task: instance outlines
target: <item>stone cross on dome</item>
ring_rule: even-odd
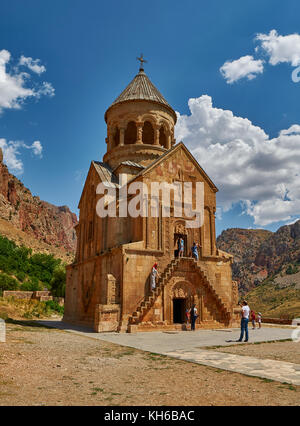
[[[137,57],[137,60],[140,61],[140,67],[139,71],[144,71],[144,67],[143,64],[148,62],[147,61],[147,59],[146,61],[143,57],[143,54],[141,53],[140,57]]]

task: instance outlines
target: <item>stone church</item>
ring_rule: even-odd
[[[64,320],[70,323],[89,326],[98,332],[114,331],[128,332],[187,329],[185,312],[195,303],[198,313],[196,328],[210,328],[231,327],[236,319],[235,311],[238,296],[236,283],[232,281],[232,256],[216,248],[215,221],[217,188],[182,142],[176,144],[174,137],[174,127],[176,123],[176,113],[145,74],[142,60],[139,72],[125,89],[106,111],[105,118],[107,125],[107,150],[102,162],[92,160],[79,204],[79,222],[76,227],[77,239],[77,249],[74,262],[67,267],[67,277]],[[162,215],[162,200],[159,199],[159,217],[109,217],[98,217],[96,207],[99,197],[96,190],[99,183],[104,182],[119,191],[119,174],[126,174],[128,182],[142,182],[148,185],[152,182],[204,182],[204,224],[196,229],[187,227],[185,217],[166,217]],[[150,288],[150,272],[155,261],[158,265],[159,276],[155,290]],[[194,241],[199,243],[199,260],[192,258],[190,252]],[[178,257],[176,241],[181,237],[184,241],[184,256]]]

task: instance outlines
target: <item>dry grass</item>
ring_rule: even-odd
[[[296,343],[290,340],[282,340],[284,341],[270,342],[264,343],[260,342],[256,344],[235,345],[227,347],[219,347],[212,350],[225,353],[230,353],[238,355],[242,355],[255,357],[261,359],[269,359],[289,362],[293,363],[300,364],[300,343]]]
[[[37,300],[31,300],[15,299],[11,297],[6,299],[0,297],[0,317],[6,320],[11,319],[21,319],[28,318],[26,319],[42,318],[46,318],[50,316],[53,316],[53,312],[48,309],[45,302],[41,302]]]
[[[299,405],[299,387],[273,382],[170,358],[152,353],[121,346],[71,333],[19,323],[7,324],[7,344],[0,343],[0,405],[159,405],[282,405]]]
[[[246,295],[247,300],[250,307],[252,309],[256,312],[261,312],[263,316],[273,318],[289,317],[292,318],[300,317],[300,290],[293,287],[295,286],[290,286],[285,288],[281,288],[273,283],[271,281],[258,286]]]

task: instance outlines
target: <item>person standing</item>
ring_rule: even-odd
[[[259,311],[257,317],[258,323],[258,327],[260,330],[261,326],[262,318],[262,315]]]
[[[248,325],[249,319],[250,309],[248,305],[247,301],[244,300],[242,305],[241,318],[241,333],[238,342],[241,342],[243,339],[245,333],[245,342],[248,342],[249,335],[248,334]]]
[[[195,324],[197,317],[197,309],[195,304],[193,304],[190,311],[191,330],[191,331],[195,331]]]
[[[190,310],[187,308],[185,312],[186,318],[186,324],[188,325],[190,321]]]
[[[159,264],[155,263],[152,268],[150,278],[150,282],[151,290],[154,290],[156,287],[156,282],[158,275],[159,277],[158,269],[158,265]]]
[[[178,240],[178,257],[183,257],[184,251],[184,241],[182,237],[179,237]]]
[[[192,255],[193,258],[196,259],[197,262],[199,257],[198,250],[198,244],[195,242],[193,242],[193,245],[191,249]]]
[[[255,313],[252,309],[251,314],[252,328],[253,329],[257,328],[256,327],[255,321],[256,319]]]

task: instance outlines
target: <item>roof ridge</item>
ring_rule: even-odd
[[[160,103],[167,106],[173,110],[172,108],[163,96],[151,81],[144,71],[140,70],[139,72],[121,93],[110,106],[110,107],[119,103],[131,100],[148,100]]]

